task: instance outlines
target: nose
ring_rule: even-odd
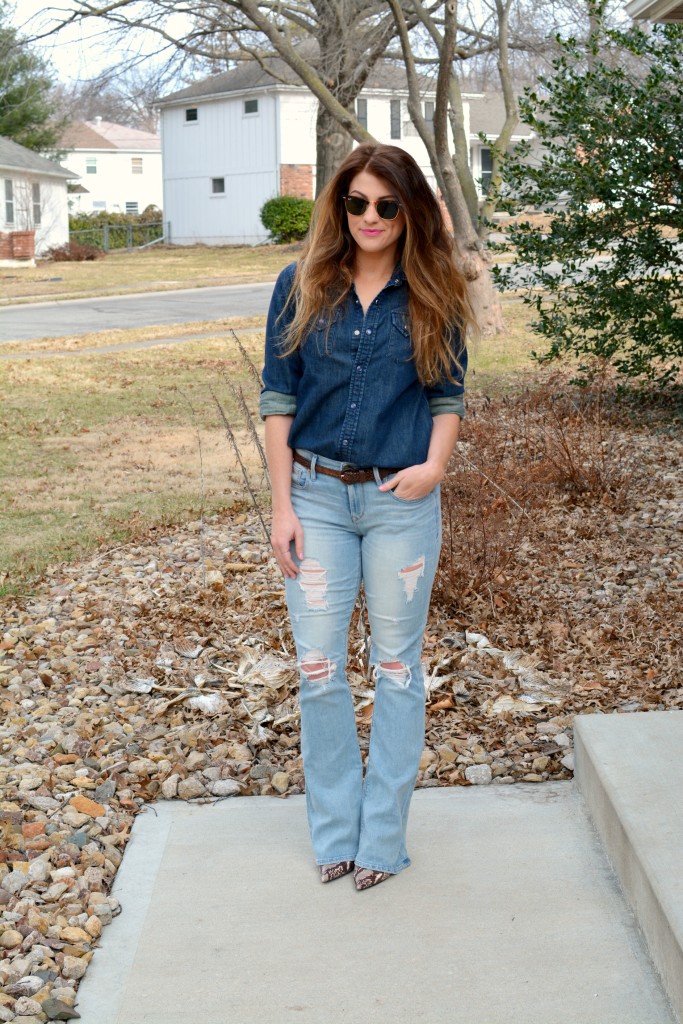
[[[367,208],[363,216],[365,221],[370,224],[376,224],[380,219],[376,209],[376,204],[370,203]]]

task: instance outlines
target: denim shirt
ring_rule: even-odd
[[[287,357],[280,356],[283,333],[291,317],[289,310],[278,321],[292,286],[296,264],[291,264],[280,273],[272,297],[267,321],[265,362],[259,414],[294,416],[288,440],[290,447],[306,449],[324,457],[362,467],[402,468],[426,461],[434,416],[443,413],[464,414],[463,380],[468,358],[465,349],[459,355],[460,367],[452,366],[453,382],[445,380],[427,388],[420,383],[413,360],[408,322],[408,284],[400,265],[365,313],[353,288],[338,308],[327,333],[327,317],[321,317],[298,349]]]

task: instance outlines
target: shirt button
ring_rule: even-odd
[[[356,368],[357,372],[362,372],[362,368],[361,366],[357,366]]]
[[[356,403],[352,403],[351,406],[352,409],[355,409],[356,407]]]
[[[360,334],[360,330],[355,330],[354,333],[355,336],[358,336]]]
[[[370,329],[366,329],[366,334],[370,335],[372,333]]]
[[[348,445],[348,439],[344,439],[343,443],[344,445]]]

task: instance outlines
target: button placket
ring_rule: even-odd
[[[340,458],[353,462],[352,453],[360,417],[368,367],[372,353],[379,311],[373,303],[369,309],[363,316],[360,328],[354,326],[352,335],[354,339],[358,338],[358,347],[354,354],[354,365],[349,387],[346,410],[339,437]]]

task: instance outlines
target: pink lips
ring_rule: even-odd
[[[362,233],[367,236],[374,237],[381,234],[381,230],[366,229],[362,229]]]

